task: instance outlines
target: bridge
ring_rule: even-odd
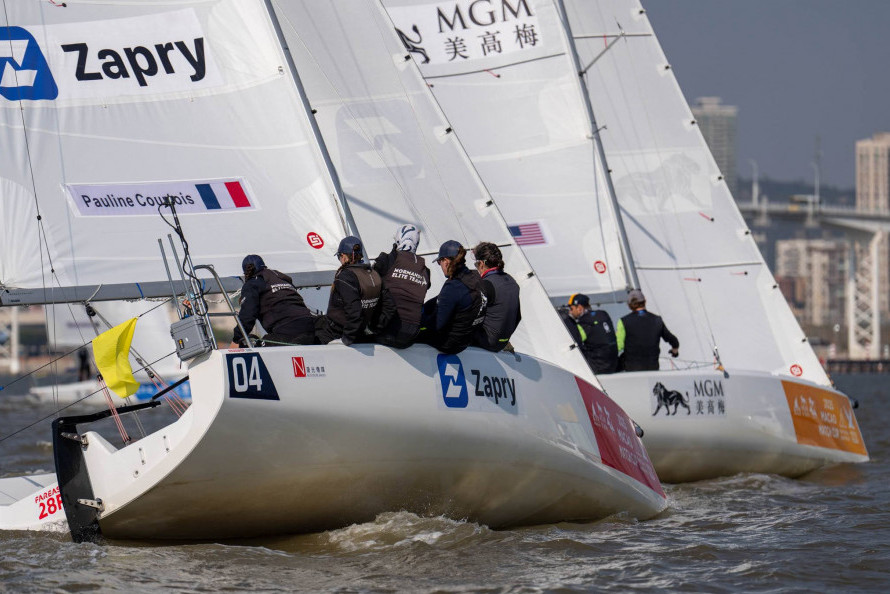
[[[798,221],[808,227],[829,226],[841,230],[850,242],[850,265],[848,270],[846,294],[846,318],[848,333],[848,352],[851,359],[879,359],[881,355],[880,324],[880,292],[881,282],[888,272],[886,258],[881,249],[890,230],[890,212],[874,212],[859,210],[853,207],[828,206],[820,203],[818,196],[803,196],[801,200],[784,203],[770,203],[765,199],[757,200],[757,192],[754,192],[755,201],[737,204],[750,227],[767,226],[772,219],[780,219]]]

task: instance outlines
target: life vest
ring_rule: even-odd
[[[335,288],[332,292],[328,310],[327,317],[337,325],[339,330],[348,329],[349,326],[343,300],[336,292],[336,281],[346,272],[351,272],[358,284],[358,289],[361,305],[360,332],[370,327],[377,310],[382,286],[379,274],[364,264],[352,264],[340,269],[335,275]],[[344,277],[342,281],[348,281]]]
[[[470,306],[458,311],[453,315],[450,326],[441,331],[444,338],[438,348],[444,352],[458,352],[470,344],[475,329],[483,323],[485,317],[487,300],[481,289],[481,277],[475,272],[465,268],[453,278],[466,286],[470,293],[472,301]]]
[[[392,264],[382,279],[383,284],[394,300],[399,318],[402,324],[420,325],[422,308],[429,285],[427,270],[423,257],[407,251],[398,251]]]
[[[473,343],[492,351],[499,351],[503,349],[521,319],[519,292],[519,287],[515,280],[508,274],[501,271],[491,271],[482,278],[481,285],[489,297],[486,307],[485,316],[481,328],[476,330],[476,337]]]
[[[266,268],[255,274],[267,284],[259,294],[259,320],[266,332],[273,332],[278,325],[284,323],[305,322],[297,326],[305,326],[305,330],[311,330],[313,325],[312,316],[302,297],[294,286],[290,277],[280,272]]]

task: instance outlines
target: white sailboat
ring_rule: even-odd
[[[429,181],[412,189],[438,190],[443,202],[429,204],[404,191],[400,208],[388,202],[355,209],[376,182],[344,184],[351,194],[345,201],[300,84],[282,47],[276,11],[284,22],[306,5],[234,0],[201,0],[176,3],[102,2],[51,10],[28,1],[11,2],[3,27],[40,69],[29,88],[16,82],[0,104],[0,142],[15,158],[0,164],[0,180],[18,214],[47,215],[20,217],[53,258],[52,282],[43,282],[36,246],[23,247],[3,270],[3,304],[89,298],[93,300],[165,295],[171,283],[153,250],[168,227],[157,214],[158,197],[173,197],[187,244],[185,262],[212,262],[227,289],[237,288],[243,254],[261,253],[270,267],[292,272],[298,287],[331,282],[338,238],[357,231],[386,248],[371,217],[422,220],[427,242],[446,238],[502,240],[517,272],[524,261],[455,140],[431,122],[444,122],[418,73],[392,61],[398,42],[376,3],[338,3],[334,15],[371,19],[362,38],[348,37],[326,20],[318,30],[359,52],[386,57],[372,74],[413,83],[419,94],[399,93],[398,100],[422,113],[415,123],[427,140],[442,135],[434,162],[427,151],[417,153],[421,171],[398,179],[424,177]],[[325,529],[371,519],[379,512],[399,509],[471,519],[498,526],[593,518],[623,511],[644,519],[666,508],[665,497],[630,419],[584,376],[564,370],[579,361],[560,335],[546,332],[536,339],[555,364],[520,352],[529,341],[517,343],[517,355],[471,350],[448,356],[422,345],[400,351],[372,344],[213,350],[200,313],[204,278],[187,282],[195,314],[177,326],[180,350],[188,362],[193,403],[177,421],[134,442],[117,446],[88,426],[104,413],[57,419],[52,429],[60,494],[72,537],[218,539]],[[545,294],[530,276],[522,287],[530,326],[549,327],[531,309]],[[447,175],[432,176],[424,167],[448,163]],[[390,165],[370,155],[372,168],[393,173]],[[0,508],[0,512],[35,501],[30,495]],[[446,178],[471,195],[453,196]],[[362,173],[342,161],[342,176]],[[290,28],[288,35],[309,36],[308,30]],[[77,278],[67,266],[77,254]]]
[[[662,315],[681,342],[681,362],[663,358],[661,371],[603,375],[598,378],[611,396],[644,427],[644,443],[662,480],[680,482],[750,471],[797,476],[829,463],[869,460],[849,399],[833,388],[781,294],[714,163],[638,0],[544,0],[440,3],[406,0],[383,0],[390,16],[555,303],[565,303],[569,293],[584,292],[616,318],[628,313],[624,302],[628,289],[642,287],[652,310]]]

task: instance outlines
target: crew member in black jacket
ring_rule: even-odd
[[[450,354],[459,353],[470,345],[476,327],[483,323],[486,307],[486,298],[481,290],[481,278],[476,272],[469,270],[465,263],[466,251],[460,243],[450,239],[441,245],[436,261],[440,266],[447,279],[437,297],[429,300],[424,304],[422,319],[423,329],[418,341],[432,345],[442,352]]]
[[[602,310],[591,310],[589,298],[583,294],[573,294],[568,300],[569,316],[564,316],[564,322],[578,345],[588,364],[595,374],[608,374],[615,373],[618,369],[618,349],[615,329],[608,313]]]
[[[247,255],[242,263],[245,280],[241,290],[241,306],[238,316],[246,332],[250,333],[258,319],[267,333],[263,338],[269,347],[278,344],[311,344],[315,343],[314,326],[314,319],[299,293],[292,283],[291,277],[278,271],[267,268],[262,258],[257,255]],[[237,326],[234,330],[232,346],[247,346],[246,340]]]
[[[474,332],[472,344],[490,351],[499,352],[507,346],[510,338],[521,320],[521,314],[519,293],[520,289],[514,278],[504,271],[504,262],[501,252],[496,244],[488,242],[481,242],[472,249],[476,262],[476,269],[482,280],[482,290],[487,300],[485,317],[481,325]]]
[[[415,254],[420,240],[420,230],[414,225],[409,224],[399,227],[394,236],[394,243],[390,253],[381,252],[375,261],[373,268],[382,278],[381,311],[375,332],[376,341],[381,344],[398,348],[406,348],[415,342],[421,327],[421,314],[426,293],[430,285],[430,272],[425,263],[424,258]]]
[[[337,254],[341,266],[335,274],[326,315],[320,318],[316,327],[316,336],[322,345],[338,339],[347,346],[355,342],[369,342],[373,340],[372,329],[379,314],[379,300],[381,292],[381,279],[378,273],[363,262],[362,246],[358,237],[348,236],[339,243]]]
[[[623,371],[636,371],[659,370],[659,364],[660,340],[664,340],[672,346],[670,353],[673,357],[677,357],[679,353],[679,341],[667,328],[661,317],[646,311],[646,300],[641,290],[632,290],[628,296],[628,305],[632,312],[619,320],[617,331],[618,349],[624,351],[622,355]]]

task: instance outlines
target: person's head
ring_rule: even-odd
[[[473,248],[473,253],[476,260],[476,267],[480,274],[482,274],[491,269],[495,269],[503,271],[504,267],[504,263],[501,251],[496,244],[488,242],[481,242]]]
[[[256,275],[257,273],[266,268],[266,266],[263,260],[259,255],[251,254],[245,257],[242,262],[242,270],[245,276],[245,280],[249,279]]]
[[[465,248],[457,241],[453,240],[449,240],[441,244],[436,260],[446,277],[450,278],[464,265],[466,252]]]
[[[337,256],[341,265],[345,265],[354,264],[362,261],[363,257],[362,250],[362,246],[359,238],[352,236],[346,236],[339,244],[337,252]]]
[[[578,318],[590,309],[590,302],[588,296],[578,293],[570,296],[568,301],[569,313],[574,318]]]
[[[393,238],[397,251],[407,251],[415,253],[419,244],[420,238],[420,231],[415,225],[407,224],[398,228]]]
[[[639,289],[635,289],[629,292],[627,302],[629,308],[634,311],[645,308],[646,304],[646,300],[644,294]]]

